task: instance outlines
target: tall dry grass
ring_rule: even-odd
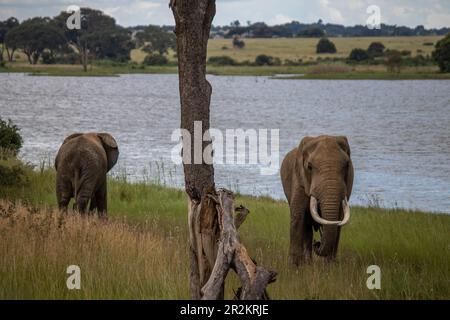
[[[105,221],[92,217],[82,217],[77,214],[65,215],[55,211],[28,207],[18,204],[0,201],[0,299],[116,299],[154,299],[187,298],[186,242],[178,237],[163,237],[153,232],[158,226],[134,226],[117,220]],[[81,269],[81,290],[68,290],[66,283],[67,277],[66,270],[69,265],[78,265]]]
[[[84,218],[74,215],[62,216],[55,211],[54,170],[42,170],[29,175],[27,186],[0,188],[0,199],[8,199],[0,202],[0,299],[42,298],[47,299],[188,299],[188,234],[186,210],[186,197],[183,191],[147,183],[131,183],[110,179],[108,185],[109,220],[105,223],[93,217]],[[326,264],[318,257],[310,264],[294,270],[288,264],[287,257],[289,242],[289,209],[285,201],[245,196],[238,196],[235,202],[249,208],[251,213],[240,229],[240,235],[251,256],[262,266],[278,271],[278,280],[268,287],[272,299],[450,299],[450,215],[415,212],[398,209],[389,209],[352,207],[351,223],[343,228],[337,263]],[[73,264],[80,266],[82,275],[81,290],[67,290],[66,285],[66,267]],[[366,287],[367,267],[375,264],[381,267],[381,290],[370,290]],[[226,297],[231,298],[239,283],[234,274],[230,273],[226,288]]]

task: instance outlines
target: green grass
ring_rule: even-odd
[[[295,76],[277,77],[277,79],[296,80],[364,80],[450,80],[450,73],[399,73],[377,72],[366,73],[362,72],[349,72],[347,73],[335,73],[313,74],[307,74],[300,76]]]
[[[243,39],[246,45],[244,49],[233,49],[232,43],[232,39],[211,39],[208,44],[208,57],[227,55],[240,62],[247,60],[254,61],[257,55],[264,54],[280,58],[282,61],[286,59],[296,60],[311,61],[315,60],[319,57],[326,58],[347,58],[353,48],[358,48],[367,49],[372,42],[382,42],[387,49],[396,50],[409,50],[413,56],[420,54],[425,56],[434,50],[434,46],[425,46],[424,43],[428,42],[435,43],[444,37],[441,36],[416,36],[412,37],[349,37],[329,38],[336,46],[337,50],[337,54],[316,54],[316,46],[319,40],[318,38],[281,38],[259,39]],[[222,49],[225,45],[228,49]]]
[[[156,74],[177,73],[177,66],[151,66],[142,67],[129,65],[121,66],[89,66],[87,72],[83,72],[81,65],[40,65],[10,64],[5,68],[0,68],[0,72],[7,73],[11,72],[18,73],[27,73],[33,76],[74,76],[78,77],[83,76],[117,76],[121,74]]]
[[[134,183],[112,179],[108,181],[109,220],[106,224],[94,219],[84,219],[71,215],[62,217],[54,211],[55,203],[54,187],[55,177],[53,170],[39,170],[29,175],[28,184],[21,187],[1,187],[0,198],[16,203],[16,207],[0,201],[0,299],[12,298],[77,299],[188,299],[188,240],[186,198],[183,191],[150,184]],[[317,257],[312,263],[297,270],[289,267],[287,260],[289,225],[289,211],[286,202],[247,196],[238,196],[235,202],[249,208],[251,213],[240,230],[242,241],[259,264],[278,272],[278,280],[267,288],[273,299],[450,299],[449,269],[450,261],[450,215],[430,214],[403,210],[353,207],[351,223],[343,229],[337,263],[326,264]],[[82,290],[68,291],[65,286],[66,277],[65,270],[69,264],[79,265],[82,270]],[[368,290],[366,268],[373,264],[380,266],[382,274],[381,290]],[[230,274],[227,282],[226,297],[232,298],[232,289],[238,287],[237,276]],[[24,206],[35,208],[31,215]]]
[[[404,67],[400,74],[386,72],[385,68],[378,66],[360,66],[346,67],[349,71],[315,73],[314,69],[324,67],[324,69],[330,66],[344,66],[341,64],[327,64],[323,63],[316,66],[207,66],[207,73],[220,76],[265,76],[286,75],[285,79],[316,79],[339,80],[351,79],[360,80],[423,80],[434,79],[439,80],[446,79],[450,79],[450,74],[446,73],[438,73],[437,68],[423,67]],[[132,68],[128,66],[95,66],[86,72],[82,71],[81,66],[68,66],[64,65],[44,66],[43,65],[31,66],[22,65],[20,66],[12,66],[5,68],[0,68],[0,73],[17,72],[24,73],[28,73],[33,76],[90,76],[103,77],[118,76],[121,74],[173,74],[177,73],[177,66],[157,66],[141,68]]]

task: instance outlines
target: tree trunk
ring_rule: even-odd
[[[29,64],[32,64],[31,53],[30,53],[26,51],[23,52],[26,54]]]
[[[6,50],[8,58],[8,61],[11,62],[12,62],[14,57],[14,53],[16,49],[17,48],[13,48],[12,47],[11,52],[7,46],[6,45]]]
[[[230,201],[222,201],[221,192],[218,196],[215,190],[213,165],[206,163],[202,153],[211,143],[210,138],[203,141],[205,132],[210,129],[210,100],[212,92],[211,86],[206,79],[206,63],[207,45],[212,21],[215,14],[215,0],[170,0],[170,6],[175,17],[176,27],[180,98],[181,106],[181,128],[190,133],[190,139],[183,137],[183,164],[185,180],[185,188],[188,195],[188,213],[190,245],[190,295],[192,299],[223,299],[225,278],[230,267],[234,269],[240,276],[244,290],[240,298],[261,298],[263,295],[254,294],[254,275],[258,276],[257,283],[262,285],[265,293],[265,286],[274,278],[264,271],[264,281],[259,281],[260,272],[254,267],[249,274],[243,274],[250,271],[245,268],[253,265],[244,248],[237,240],[237,233],[234,228],[235,224],[229,225],[223,223],[223,217],[230,217]],[[233,247],[225,253],[221,251],[218,258],[218,247],[226,245],[228,239],[233,241]],[[227,203],[227,210],[223,209],[223,203]],[[240,224],[243,220],[242,216],[236,223]],[[236,259],[230,259],[230,255],[236,255]],[[212,277],[213,268],[215,273]]]
[[[76,46],[79,53],[80,59],[80,63],[82,64],[84,73],[85,72],[87,72],[88,55],[88,51],[86,43],[81,43],[80,39],[78,37],[77,39]]]
[[[191,260],[190,285],[191,298],[196,299],[201,298],[201,289],[208,279],[214,264],[218,239],[217,216],[214,205],[202,197],[208,191],[214,191],[214,172],[212,164],[205,164],[203,157],[203,151],[210,142],[203,142],[202,138],[205,131],[209,129],[210,123],[210,100],[212,89],[206,78],[206,55],[210,29],[215,12],[215,0],[199,0],[195,1],[183,0],[171,0],[170,4],[176,21],[176,29],[179,76],[179,84],[181,108],[181,128],[188,131],[193,141],[183,141],[183,161],[185,180],[185,188],[190,200],[189,208]],[[201,137],[194,137],[194,124],[198,120],[201,124]],[[201,154],[195,154],[195,146],[201,142]],[[201,230],[202,235],[199,240],[195,235]]]
[[[84,46],[82,52],[81,56],[82,56],[83,71],[86,72],[87,72],[88,56],[88,54],[86,46]]]

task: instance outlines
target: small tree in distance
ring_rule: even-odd
[[[438,41],[432,54],[433,59],[437,62],[441,72],[450,72],[450,35],[449,33],[446,37],[439,41]]]
[[[243,49],[245,46],[245,42],[242,40],[240,40],[239,36],[235,36],[233,39],[233,47],[237,49]]]
[[[316,47],[316,53],[320,54],[321,53],[336,53],[337,51],[335,46],[333,42],[332,42],[327,38],[321,38],[318,43]]]
[[[402,56],[400,52],[396,50],[388,50],[385,55],[386,57],[385,64],[387,68],[388,72],[399,73],[401,69],[403,62]]]
[[[360,48],[356,48],[351,51],[351,52],[348,59],[351,62],[360,62],[365,61],[370,59],[369,55],[367,51],[363,49]]]
[[[367,50],[367,53],[372,57],[379,57],[383,56],[384,50],[385,50],[385,46],[380,42],[372,42],[369,46]]]

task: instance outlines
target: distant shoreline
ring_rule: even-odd
[[[347,72],[328,72],[314,73],[314,69],[310,67],[272,66],[210,66],[206,68],[208,74],[220,76],[264,76],[276,79],[301,80],[312,80],[316,79],[323,80],[450,80],[450,73],[445,73],[433,72],[409,67],[399,73],[392,73],[385,71],[366,68],[361,68]],[[39,65],[35,66],[17,66],[0,68],[0,73],[25,73],[32,76],[70,76],[81,77],[85,76],[102,77],[112,77],[124,74],[176,74],[178,71],[176,66],[149,66],[139,69],[126,66],[110,67],[94,66],[85,72],[77,65],[60,65],[48,66]]]

